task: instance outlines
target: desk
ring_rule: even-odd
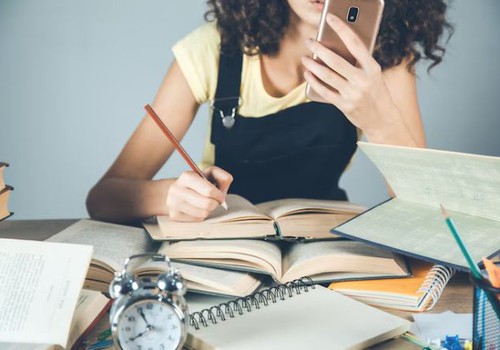
[[[0,222],[0,238],[32,239],[33,240],[44,240],[74,223],[78,219],[66,219],[64,220],[8,220]],[[466,274],[459,273],[455,275],[449,283],[437,304],[431,311],[431,313],[438,313],[449,310],[459,313],[472,313],[472,287]],[[388,341],[371,348],[374,350],[413,350],[422,349],[404,340],[397,339]],[[410,312],[387,310],[386,311],[407,319],[412,320]]]

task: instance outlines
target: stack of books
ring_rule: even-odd
[[[12,215],[13,214],[9,211],[8,204],[10,193],[13,189],[13,187],[5,184],[4,175],[4,169],[9,166],[8,165],[7,163],[1,162],[0,163],[0,221]]]
[[[226,199],[229,211],[219,208],[205,221],[194,223],[175,222],[166,217],[158,217],[157,222],[145,224],[148,234],[142,229],[87,220],[83,220],[52,237],[52,241],[88,244],[94,246],[94,255],[84,288],[106,291],[115,271],[120,271],[126,258],[131,255],[146,252],[159,252],[169,257],[187,280],[189,291],[228,296],[239,297],[251,294],[264,284],[285,284],[307,275],[316,283],[326,283],[334,281],[407,277],[411,274],[404,258],[397,254],[361,243],[343,239],[328,232],[330,228],[350,219],[364,209],[351,203],[336,201],[286,199],[264,203],[254,206],[242,198],[234,195],[228,195]],[[135,268],[137,275],[153,275],[165,266],[147,262]]]

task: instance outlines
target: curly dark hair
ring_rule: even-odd
[[[444,47],[440,45],[440,39],[444,32],[448,32],[448,40],[454,30],[445,17],[447,7],[446,0],[385,0],[385,6],[380,30],[374,50],[374,57],[383,69],[398,65],[405,59],[409,59],[408,66],[409,71],[421,59],[432,60],[429,69],[440,63],[445,52]],[[207,0],[209,8],[205,15],[207,21],[216,21],[218,29],[221,34],[222,46],[227,51],[241,50],[247,54],[254,55],[259,53],[273,56],[279,51],[280,41],[284,35],[289,22],[289,8],[287,0]]]

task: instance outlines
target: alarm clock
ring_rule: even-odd
[[[123,272],[117,272],[109,288],[109,294],[114,300],[110,313],[111,331],[115,345],[122,350],[140,349],[147,350],[177,350],[182,348],[187,336],[188,309],[184,296],[186,292],[186,284],[178,270],[172,268],[169,258],[162,254],[146,253],[132,256],[125,260]],[[140,278],[128,271],[130,261],[139,258],[149,258],[153,261],[165,264],[165,272],[154,278]]]

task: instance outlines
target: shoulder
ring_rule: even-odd
[[[202,103],[213,97],[216,85],[220,47],[220,35],[214,22],[209,22],[198,27],[175,44],[172,50],[177,61],[195,96],[198,103]]]
[[[200,26],[188,34],[180,40],[174,45],[174,51],[178,48],[190,50],[210,50],[210,51],[218,54],[219,50],[220,40],[220,35],[216,27],[215,22],[209,22]]]

